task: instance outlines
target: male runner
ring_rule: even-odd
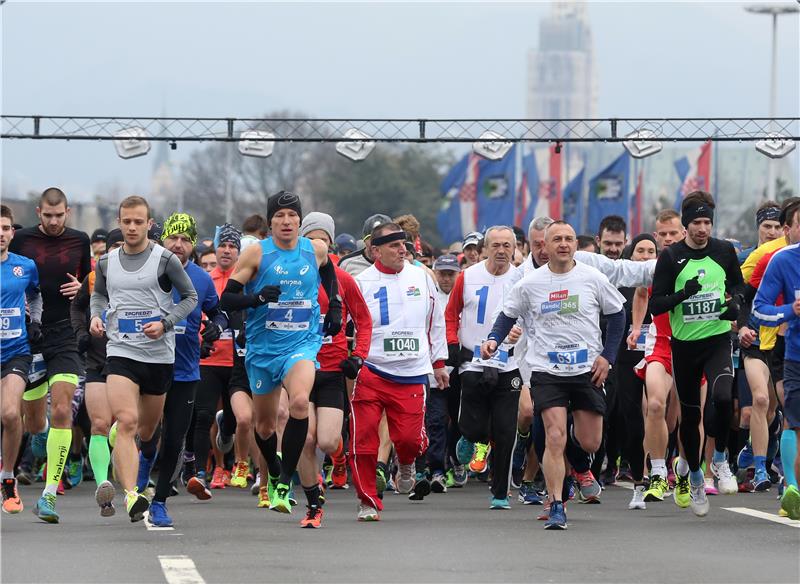
[[[2,511],[8,513],[20,513],[24,508],[18,493],[14,470],[22,437],[21,403],[32,358],[29,343],[41,334],[42,302],[36,265],[31,259],[9,252],[9,245],[14,237],[14,219],[10,208],[3,204],[0,208],[0,255],[2,282],[0,289],[0,358],[2,362],[2,456],[3,466],[0,475],[2,482]],[[26,300],[30,308],[30,321],[26,327]]]
[[[709,384],[708,398],[713,401],[715,446],[711,468],[723,495],[738,492],[738,487],[729,467],[726,451],[732,408],[733,363],[730,334],[732,321],[738,319],[743,287],[742,276],[733,246],[728,242],[711,237],[715,205],[710,193],[695,191],[684,198],[681,209],[681,220],[688,233],[684,240],[666,248],[659,257],[655,271],[650,309],[654,317],[669,312],[672,331],[671,347],[674,379],[681,405],[680,435],[690,472],[690,494],[692,511],[699,516],[707,515],[709,508],[703,473],[700,467],[701,379],[704,373]]]
[[[40,279],[43,305],[41,340],[35,338],[31,339],[33,353],[42,353],[47,373],[47,385],[43,385],[44,393],[30,398],[46,399],[48,385],[51,398],[50,415],[50,429],[47,435],[47,473],[44,491],[33,511],[42,520],[49,523],[58,523],[59,517],[55,509],[56,494],[72,441],[72,401],[83,367],[69,318],[69,304],[80,287],[82,280],[91,270],[89,237],[83,232],[65,226],[70,212],[65,194],[58,188],[48,188],[42,194],[36,211],[41,223],[37,226],[18,230],[8,250],[31,259],[36,263]],[[37,408],[37,413],[44,413],[44,406]],[[31,424],[43,428],[46,424]]]
[[[481,258],[482,245],[484,236],[479,232],[469,232],[464,238],[462,244],[462,250],[465,262],[463,267],[467,268],[479,262]]]
[[[371,250],[375,263],[356,278],[372,315],[373,327],[369,356],[359,374],[351,401],[350,433],[352,440],[350,463],[360,504],[358,514],[359,521],[377,521],[383,506],[377,495],[375,479],[379,441],[378,424],[385,409],[390,437],[398,455],[399,469],[396,485],[399,492],[407,495],[415,486],[415,459],[425,453],[428,441],[424,430],[425,386],[428,374],[433,373],[439,391],[448,386],[448,376],[444,364],[447,354],[443,308],[438,301],[435,284],[426,270],[406,262],[405,232],[397,224],[389,223],[374,228],[370,238]],[[418,492],[417,499],[428,493]]]
[[[546,447],[543,460],[544,472],[550,504],[549,518],[544,529],[567,529],[567,522],[562,500],[562,487],[565,474],[564,454],[567,440],[567,413],[570,408],[574,421],[574,438],[585,452],[596,452],[602,437],[602,419],[605,406],[602,390],[610,365],[614,363],[624,332],[625,319],[623,308],[624,298],[600,272],[573,260],[578,244],[573,227],[562,221],[555,221],[546,228],[548,263],[524,278],[511,289],[488,337],[481,347],[481,355],[486,360],[496,353],[499,344],[510,332],[517,319],[521,318],[527,341],[526,358],[533,372],[531,382],[533,402],[542,415],[545,427]],[[608,320],[606,343],[602,344],[599,322],[600,314],[605,314]]]
[[[362,239],[365,244],[364,249],[358,249],[347,255],[340,258],[339,267],[354,277],[358,276],[361,272],[371,266],[374,260],[371,253],[371,247],[368,242],[373,230],[377,226],[392,222],[391,218],[387,215],[378,213],[370,216],[364,222],[362,230]]]
[[[616,260],[621,258],[627,239],[627,227],[625,221],[621,216],[615,215],[608,215],[601,220],[596,238],[601,254],[611,259]]]
[[[323,325],[323,334],[336,335],[341,328],[342,312],[333,262],[329,260],[325,244],[299,236],[302,215],[300,199],[293,193],[282,191],[268,198],[267,218],[273,232],[269,238],[247,248],[240,258],[236,270],[229,280],[222,297],[223,310],[248,309],[246,366],[253,396],[256,441],[269,468],[270,509],[285,513],[292,512],[289,500],[290,482],[305,443],[308,430],[309,395],[313,386],[317,364],[316,359],[322,340],[319,327],[320,311],[318,300],[318,289],[321,281],[331,301]],[[282,460],[278,458],[276,432],[281,386],[285,387],[289,400],[289,416],[282,439]]]
[[[136,490],[139,461],[135,441],[137,430],[142,444],[153,438],[163,412],[166,394],[172,384],[175,358],[175,326],[188,316],[197,304],[197,294],[178,257],[146,238],[151,222],[150,206],[142,196],[128,196],[120,203],[118,221],[125,240],[123,246],[103,256],[97,264],[94,290],[90,301],[91,315],[90,334],[99,338],[105,333],[108,338],[105,372],[110,407],[117,429],[113,457],[116,476],[125,493],[126,510],[132,522],[141,520],[150,505],[147,498]],[[173,289],[177,290],[180,300],[176,306],[173,301]],[[106,309],[106,325],[100,317]]]

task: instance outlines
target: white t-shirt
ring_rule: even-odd
[[[526,349],[524,359],[528,368],[533,372],[543,372],[563,376],[573,376],[589,372],[595,360],[603,350],[601,333],[599,322],[600,314],[613,314],[622,310],[625,299],[601,272],[590,266],[577,262],[571,270],[565,274],[554,274],[547,264],[527,275],[512,288],[502,305],[505,316],[521,319],[526,338]]]

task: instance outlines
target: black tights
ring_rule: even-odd
[[[154,500],[158,502],[165,502],[171,491],[171,483],[175,475],[182,452],[187,431],[191,420],[196,390],[197,382],[184,382],[174,381],[171,387],[167,393],[162,421],[162,429],[160,455],[160,469],[155,491]]]
[[[624,430],[621,434],[622,442],[621,447],[624,458],[629,462],[632,475],[635,482],[643,481],[644,465],[644,421],[642,409],[643,381],[635,374],[632,363],[623,363],[616,365],[617,383],[616,392],[617,408],[620,419],[624,421]]]

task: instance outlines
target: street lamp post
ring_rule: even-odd
[[[767,14],[772,15],[772,37],[771,60],[770,102],[769,117],[775,119],[777,106],[777,20],[779,15],[795,13],[800,12],[800,6],[796,3],[787,3],[778,4],[758,4],[746,6],[745,11],[756,14]],[[775,161],[767,160],[767,199],[774,201],[776,188],[775,181]]]

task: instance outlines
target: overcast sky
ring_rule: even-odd
[[[538,45],[538,21],[550,11],[549,3],[202,3],[45,3],[9,1],[2,6],[2,113],[7,114],[127,116],[251,116],[287,107],[317,117],[525,117],[527,50]],[[593,3],[588,4],[598,70],[600,116],[744,117],[768,115],[771,29],[770,17],[746,13],[742,3]],[[116,181],[126,190],[147,192],[154,157],[123,161],[117,158],[110,143],[6,141],[2,143],[3,190],[13,193],[58,184],[74,196],[88,196]],[[778,115],[800,117],[800,37],[797,14],[779,18],[779,84]],[[174,160],[183,160],[194,146],[180,144]]]

